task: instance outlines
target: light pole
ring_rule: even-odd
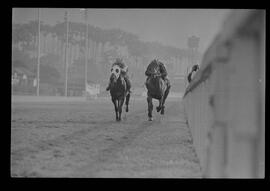
[[[65,94],[66,98],[68,94],[68,88],[67,84],[68,80],[68,40],[69,28],[68,15],[68,11],[65,11],[65,19],[67,28],[66,29],[66,39],[65,54]]]
[[[39,96],[40,86],[40,10],[38,7],[38,55],[37,70],[37,94],[36,92],[37,96]]]

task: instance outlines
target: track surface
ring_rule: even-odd
[[[162,116],[154,111],[154,121],[150,122],[147,121],[147,104],[145,99],[131,98],[130,107],[130,111],[123,118],[122,122],[116,122],[114,112],[113,105],[109,99],[99,99],[81,102],[37,102],[12,102],[12,109],[11,134],[11,175],[14,177],[78,177],[151,178],[201,178],[201,173],[198,159],[193,148],[191,134],[185,122],[181,99],[168,99],[165,110],[165,115]],[[157,105],[156,100],[153,105]]]

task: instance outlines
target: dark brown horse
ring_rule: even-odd
[[[147,92],[148,111],[148,120],[150,121],[154,120],[153,119],[152,115],[153,107],[152,99],[156,99],[159,100],[159,105],[160,106],[156,107],[157,112],[160,112],[161,110],[161,114],[164,115],[164,113],[165,105],[164,107],[165,101],[169,93],[170,88],[168,87],[166,83],[162,78],[160,74],[155,70],[152,74],[148,79],[145,84],[148,91]]]
[[[110,90],[111,98],[115,108],[116,120],[117,121],[121,121],[122,107],[125,101],[126,108],[126,112],[128,112],[129,108],[128,108],[130,96],[130,94],[127,90],[126,82],[125,81],[123,76],[122,76],[120,67],[116,65],[116,66],[113,67],[111,71],[110,82]]]

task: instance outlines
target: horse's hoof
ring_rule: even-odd
[[[161,109],[161,107],[156,107],[157,112],[159,112]]]
[[[153,119],[154,118],[150,117],[149,116],[148,121],[153,121]]]
[[[161,111],[161,115],[164,115],[164,111]]]

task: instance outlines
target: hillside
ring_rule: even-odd
[[[170,76],[182,74],[183,72],[181,66],[191,56],[188,50],[163,45],[158,42],[142,42],[137,35],[118,29],[104,29],[89,25],[88,32],[89,39],[88,44],[89,51],[88,54],[88,81],[95,83],[106,84],[109,74],[111,64],[116,57],[121,57],[128,65],[132,81],[135,86],[142,86],[145,79],[144,72],[145,68],[152,59],[158,58],[166,64]],[[65,77],[65,50],[66,28],[66,23],[62,22],[52,26],[41,23],[41,36],[40,40],[41,46],[41,82],[53,84],[64,83]],[[37,58],[37,52],[38,36],[37,38],[38,24],[35,20],[25,24],[12,24],[12,53],[13,67],[19,64],[36,74]],[[84,24],[71,22],[69,25],[69,48],[68,52],[69,78],[69,83],[84,85],[85,73],[85,45],[86,27]]]

